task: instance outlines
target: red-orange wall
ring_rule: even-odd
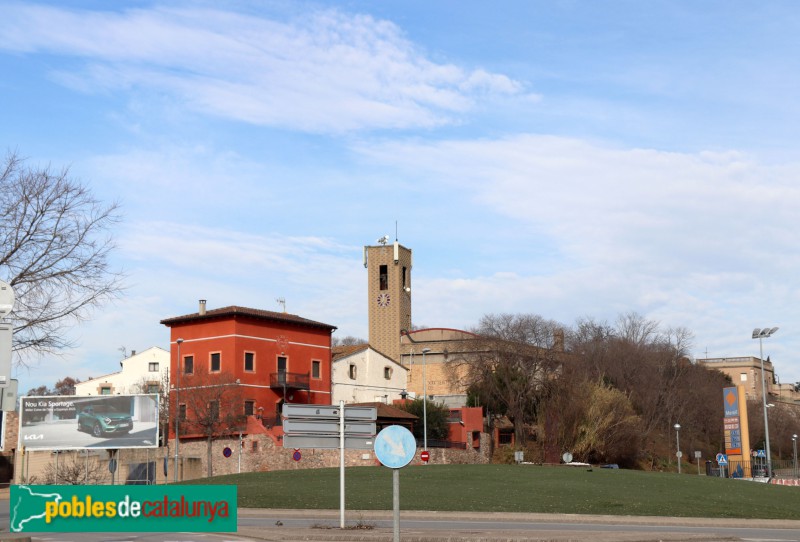
[[[268,321],[239,316],[229,316],[210,320],[198,320],[172,325],[170,332],[171,353],[170,376],[171,387],[177,385],[181,388],[191,387],[201,374],[207,374],[210,366],[210,354],[218,351],[221,355],[221,373],[228,372],[241,382],[242,405],[234,406],[244,412],[244,400],[255,401],[255,413],[261,406],[265,419],[276,416],[278,406],[283,398],[283,389],[269,389],[271,373],[277,373],[277,357],[282,356],[287,358],[287,373],[311,374],[312,360],[320,361],[320,375],[319,379],[309,378],[310,390],[287,390],[287,402],[309,404],[331,404],[331,330],[299,324]],[[183,339],[180,349],[180,357],[194,356],[194,375],[178,374],[178,337]],[[244,352],[254,352],[254,372],[244,372]]]
[[[481,407],[462,407],[450,410],[460,410],[463,424],[458,422],[451,422],[449,425],[449,431],[448,440],[456,442],[463,442],[470,446],[472,445],[472,436],[474,432],[483,432],[483,412]]]

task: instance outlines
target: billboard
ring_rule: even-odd
[[[154,448],[158,447],[158,394],[143,395],[22,397],[20,403],[20,422],[18,446],[31,450]]]

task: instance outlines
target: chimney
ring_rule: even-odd
[[[565,334],[563,329],[556,329],[553,336],[554,342],[553,349],[558,352],[564,352],[565,346]]]
[[[135,356],[136,354],[136,350],[132,350],[131,353],[131,357]]]
[[[206,313],[206,301],[205,299],[201,299],[200,301],[199,299],[199,315],[205,315]]]

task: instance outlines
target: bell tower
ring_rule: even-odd
[[[412,250],[400,245],[397,240],[388,246],[388,235],[378,240],[379,246],[364,246],[364,265],[367,270],[368,298],[369,343],[375,349],[399,363],[401,362],[400,335],[402,329],[411,330],[411,284]]]

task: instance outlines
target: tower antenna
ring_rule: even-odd
[[[276,302],[283,307],[283,313],[286,313],[286,303],[285,298],[281,297],[276,299]]]
[[[396,219],[395,224],[396,228],[396,233],[395,240],[398,241],[398,222]]]

